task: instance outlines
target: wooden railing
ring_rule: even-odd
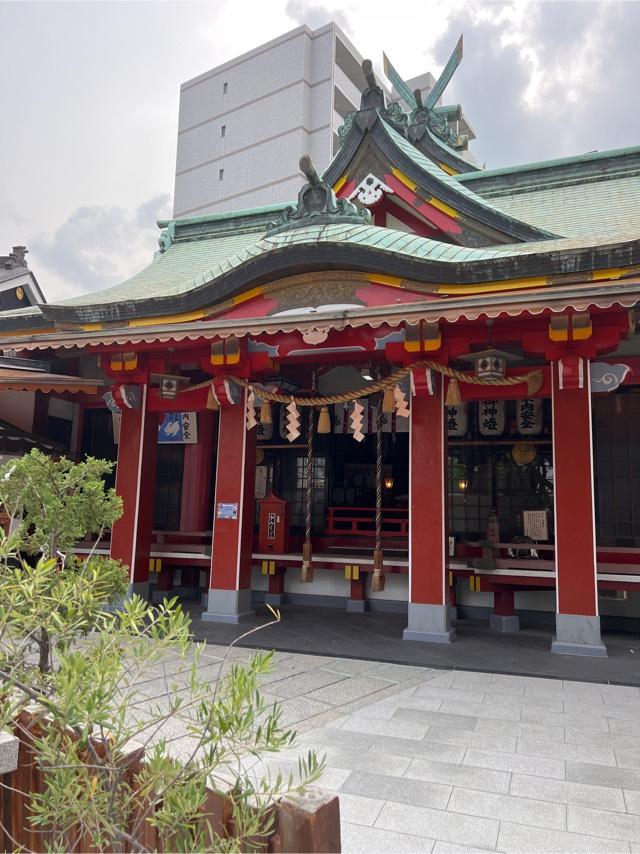
[[[329,507],[326,532],[327,536],[375,536],[375,508],[351,507]],[[382,511],[382,532],[384,538],[408,538],[408,509],[385,508]]]
[[[0,800],[0,851],[25,850],[35,852],[46,852],[53,841],[51,830],[39,828],[30,821],[30,804],[34,793],[43,793],[46,788],[46,770],[39,766],[34,742],[40,735],[44,724],[42,716],[26,710],[21,712],[13,731],[19,742],[17,768],[1,775],[2,793]],[[304,794],[284,795],[274,804],[274,822],[266,838],[256,841],[256,847],[248,849],[268,852],[337,852],[341,851],[339,801],[337,795],[311,786]],[[122,757],[122,777],[134,794],[134,804],[127,827],[123,829],[131,839],[118,850],[126,851],[172,851],[170,833],[162,832],[147,821],[144,802],[135,803],[138,777],[144,765],[144,747],[132,747],[130,753]],[[204,832],[223,837],[234,835],[232,798],[223,792],[208,789],[201,809]],[[65,849],[74,854],[96,850],[79,827],[65,834]],[[210,838],[211,850],[215,850],[216,836]],[[96,751],[102,746],[97,742]]]

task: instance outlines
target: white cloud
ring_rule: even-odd
[[[53,302],[85,292],[95,291],[123,280],[150,262],[157,247],[158,232],[156,220],[170,216],[170,197],[165,193],[146,200],[132,212],[119,207],[109,205],[80,207],[50,236],[41,236],[31,241],[30,249],[31,267],[38,272],[40,282],[45,284],[47,301]]]

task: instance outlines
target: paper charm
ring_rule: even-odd
[[[400,417],[408,418],[410,414],[405,393],[401,388],[399,384],[394,385],[394,399],[396,411],[396,415]]]
[[[245,414],[246,418],[246,429],[250,430],[257,426],[257,420],[255,416],[255,394],[252,388],[249,388],[246,398],[246,410]]]
[[[360,401],[356,400],[353,405],[350,418],[351,422],[350,426],[353,431],[353,436],[356,441],[361,442],[365,437],[363,430],[363,416],[364,408]]]
[[[300,414],[293,398],[286,408],[287,412],[286,424],[287,438],[289,442],[293,442],[300,437]]]

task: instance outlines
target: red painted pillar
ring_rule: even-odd
[[[147,411],[147,386],[142,386],[140,409],[122,409],[116,476],[116,491],[123,501],[123,516],[113,525],[110,553],[111,557],[122,561],[130,570],[130,581],[129,590],[147,597],[149,582],[149,562],[152,533],[155,487],[158,417],[156,413]]]
[[[211,497],[211,465],[214,439],[215,413],[210,410],[197,412],[197,443],[185,445],[182,485],[180,524],[181,531],[202,532],[209,529],[212,516]],[[200,569],[196,567],[183,567],[181,588],[193,588],[197,590],[200,586]]]
[[[515,613],[514,589],[506,589],[494,590],[494,610],[490,617],[489,624],[491,630],[503,633],[515,632],[519,631],[519,618]]]
[[[450,642],[455,634],[451,626],[446,560],[448,537],[446,513],[447,507],[447,448],[443,381],[439,377],[432,396],[414,395],[411,404],[410,433],[409,522],[409,588],[408,625],[403,634],[404,639],[444,643]]]
[[[256,429],[246,431],[244,394],[241,403],[220,408],[219,416],[216,483],[214,509],[211,570],[207,609],[201,617],[206,620],[234,623],[253,615],[251,608],[251,566],[255,503]]]
[[[594,501],[592,432],[589,361],[583,360],[582,388],[561,388],[559,363],[553,363],[553,454],[555,501],[556,587],[556,635],[551,652],[603,656],[607,653],[600,636],[600,620],[598,614],[596,547]]]

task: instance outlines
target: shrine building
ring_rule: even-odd
[[[130,567],[130,589],[157,600],[171,591],[203,600],[206,621],[248,621],[264,603],[407,612],[406,640],[452,643],[467,617],[483,617],[498,632],[516,632],[520,621],[555,623],[553,652],[605,656],[600,625],[637,631],[640,599],[640,209],[640,146],[483,171],[463,157],[467,140],[452,129],[457,107],[435,106],[461,57],[460,44],[429,96],[411,92],[391,66],[386,71],[403,102],[388,103],[366,60],[361,107],[346,117],[337,154],[328,165],[301,158],[301,189],[294,203],[162,222],[158,249],[149,266],[120,285],[57,303],[23,302],[0,312],[0,346],[17,364],[0,368],[0,391],[34,392],[76,404],[69,451],[116,459],[115,485],[125,509],[103,549]]]

